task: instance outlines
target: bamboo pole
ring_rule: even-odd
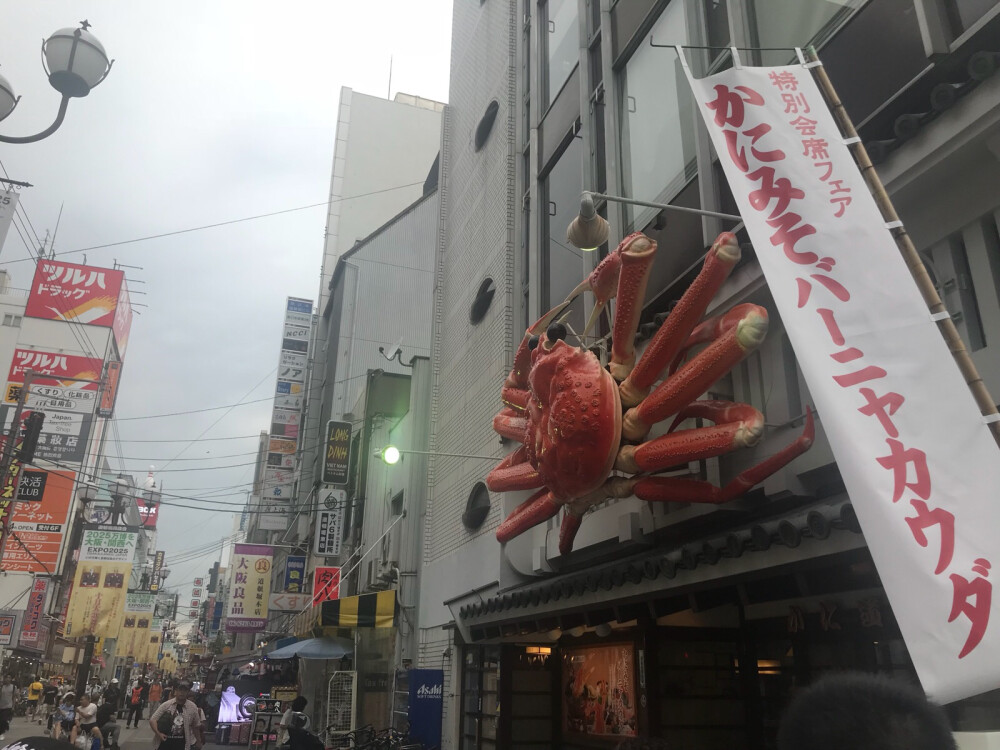
[[[997,406],[972,360],[915,247],[904,225],[890,230],[901,254],[931,314],[945,313],[944,317],[937,321],[938,327],[983,416],[998,415]],[[863,144],[859,140],[850,146],[859,168],[884,218],[887,223],[900,222],[899,217],[873,165]],[[810,68],[844,137],[850,139],[858,137],[857,131],[838,96],[822,64]],[[1000,446],[1000,421],[991,421],[988,425],[996,441]],[[807,59],[812,62],[820,62],[815,49],[811,45],[806,52]]]

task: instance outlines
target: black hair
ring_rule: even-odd
[[[922,691],[908,684],[866,673],[843,673],[824,678],[800,693],[792,702],[781,722],[777,739],[778,750],[934,750],[957,750],[948,720],[942,709],[929,701]]]
[[[301,712],[305,708],[308,703],[308,699],[303,696],[297,696],[292,702],[290,707],[292,711]]]

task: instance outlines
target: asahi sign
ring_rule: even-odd
[[[351,443],[351,432],[352,426],[350,422],[329,421],[327,426],[322,480],[324,484],[342,485],[348,482]]]

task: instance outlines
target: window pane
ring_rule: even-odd
[[[724,47],[730,45],[730,37],[728,7],[728,0],[706,0],[704,7],[708,37],[708,45],[712,47]],[[712,57],[717,56],[721,50],[712,50]]]
[[[576,0],[549,0],[546,7],[547,31],[547,77],[548,81],[547,104],[552,102],[579,61],[579,31]]]
[[[752,0],[752,20],[755,30],[756,45],[760,47],[806,47],[816,38],[824,35],[844,21],[856,9],[863,5],[866,0],[812,0],[805,2],[798,0]],[[787,63],[795,57],[792,51],[762,52],[763,65],[778,65]]]
[[[582,184],[582,161],[584,155],[581,138],[573,138],[570,144],[546,178],[546,203],[543,207],[546,221],[546,240],[543,289],[546,296],[542,301],[542,310],[547,310],[564,300],[583,278],[583,252],[569,244],[566,238],[567,226],[579,213]],[[581,295],[570,308],[570,315],[565,321],[576,333],[581,333],[584,321]]]
[[[670,200],[696,171],[693,100],[678,57],[673,50],[652,47],[647,44],[639,47],[626,65],[622,85],[623,92],[621,141],[624,188],[627,196],[643,200]],[[653,27],[652,36],[660,43],[688,44],[687,24],[683,1],[673,0]]]

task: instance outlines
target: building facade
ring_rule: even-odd
[[[558,551],[559,516],[501,546],[493,536],[500,521],[530,493],[490,494],[483,483],[492,463],[468,455],[503,457],[515,447],[490,428],[515,349],[528,325],[564,298],[609,250],[583,253],[565,239],[584,189],[644,201],[736,213],[728,186],[695,107],[675,50],[654,45],[688,45],[687,60],[698,77],[732,66],[734,45],[747,65],[779,65],[795,60],[794,48],[814,44],[991,391],[1000,389],[1000,373],[990,332],[1000,325],[997,148],[1000,126],[996,49],[1000,49],[1000,11],[991,4],[936,0],[876,0],[836,3],[551,0],[454,4],[450,102],[444,113],[440,181],[441,218],[435,282],[427,517],[424,536],[420,666],[445,669],[445,748],[579,747],[637,737],[662,737],[682,747],[770,747],[783,708],[794,691],[832,669],[863,669],[914,680],[913,668],[818,417],[813,448],[736,501],[721,506],[644,503],[633,497],[600,504],[584,518],[572,553]],[[677,474],[722,484],[798,436],[811,398],[747,237],[740,232],[743,259],[710,305],[709,314],[749,301],[767,308],[772,326],[762,347],[708,390],[714,397],[746,402],[765,414],[765,436],[755,448],[681,466]],[[598,210],[611,224],[611,246],[631,231],[642,231],[659,244],[637,338],[638,350],[687,287],[714,238],[732,221],[599,200]],[[965,732],[998,732],[991,693],[948,706],[955,729]],[[569,329],[580,331],[590,311],[585,302],[567,311]]]

